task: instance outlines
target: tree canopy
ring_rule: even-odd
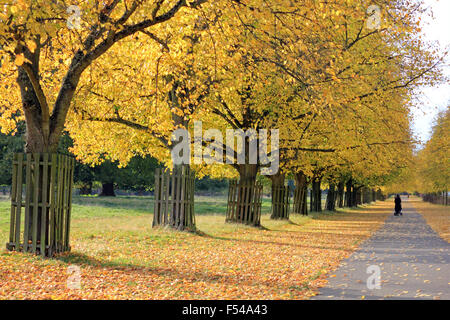
[[[202,130],[217,129],[224,137],[227,129],[278,129],[280,134],[280,167],[282,172],[301,172],[309,176],[326,176],[329,181],[339,180],[341,176],[351,176],[362,184],[379,185],[411,162],[414,142],[410,126],[415,90],[421,85],[431,85],[442,80],[440,69],[441,56],[420,37],[420,19],[427,10],[420,4],[399,0],[379,0],[374,10],[368,10],[369,3],[353,0],[324,3],[311,0],[283,0],[272,3],[262,0],[236,0],[74,1],[70,9],[58,1],[53,2],[19,0],[6,4],[0,14],[0,56],[2,75],[0,86],[1,127],[3,132],[12,131],[20,120],[26,120],[26,151],[35,152],[54,151],[65,128],[75,140],[71,151],[83,162],[98,164],[106,159],[125,165],[137,155],[150,155],[170,166],[171,134],[177,128],[186,128],[193,134],[195,121],[202,120]],[[250,174],[254,178],[262,165],[259,161],[255,166],[193,165],[199,174],[221,177]],[[426,152],[436,153],[442,149],[432,141]],[[232,150],[236,154],[235,146],[221,146]],[[211,145],[220,141],[211,136]],[[435,182],[443,188],[439,179]]]

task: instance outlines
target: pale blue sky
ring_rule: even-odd
[[[437,113],[441,110],[445,110],[450,102],[450,83],[448,82],[440,86],[423,88],[422,92],[418,97],[420,104],[420,110],[414,110],[414,117],[413,130],[420,140],[425,141],[429,139],[431,127]],[[437,41],[443,53],[446,48],[450,48],[450,0],[424,0],[427,6],[432,8],[434,19],[424,17],[423,22],[423,32],[426,38],[431,41]],[[446,60],[445,74],[450,77],[450,55]]]

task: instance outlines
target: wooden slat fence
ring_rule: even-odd
[[[271,219],[289,219],[290,207],[290,190],[289,186],[272,186],[272,200]]]
[[[153,227],[160,226],[169,226],[181,230],[195,230],[194,196],[195,186],[195,173],[186,166],[180,166],[171,171],[168,169],[156,169],[155,180],[155,193],[154,210]]]
[[[61,252],[70,251],[69,239],[74,165],[74,158],[64,155],[44,153],[15,153],[13,160],[11,202],[10,234],[6,249],[28,252],[48,257]]]
[[[261,210],[262,184],[258,182],[251,184],[242,184],[235,180],[229,182],[229,188],[227,209],[226,222],[231,222],[247,224],[255,226],[260,226]]]
[[[307,215],[307,191],[308,191],[306,187],[300,187],[296,186],[293,193],[293,208],[291,212],[300,214]]]

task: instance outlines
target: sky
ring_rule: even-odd
[[[422,88],[421,93],[418,97],[421,107],[413,111],[414,120],[412,128],[417,137],[424,142],[430,138],[431,128],[434,120],[438,112],[446,109],[450,102],[450,82],[436,87],[430,87]],[[426,39],[430,41],[437,41],[443,53],[446,48],[450,48],[450,0],[424,0],[425,4],[431,8],[433,12],[434,19],[423,17],[422,31]],[[445,63],[447,65],[444,70],[445,74],[450,77],[450,56],[448,56]]]

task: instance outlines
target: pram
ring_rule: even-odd
[[[394,214],[395,216],[402,215],[402,212],[401,199],[399,195],[397,195],[394,201],[395,203],[395,209]]]

